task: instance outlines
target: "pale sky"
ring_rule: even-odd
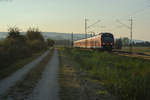
[[[16,26],[20,28],[22,31],[26,31],[29,27],[39,27],[40,31],[51,32],[61,32],[72,33],[70,32],[79,33],[84,33],[84,22],[85,16],[88,20],[88,25],[90,25],[97,21],[98,20],[102,20],[98,24],[87,30],[89,31],[93,31],[97,33],[104,32],[110,32],[114,33],[115,37],[129,37],[129,31],[130,30],[125,27],[124,26],[120,27],[120,24],[116,22],[117,19],[121,21],[121,22],[125,24],[130,25],[130,23],[128,20],[132,15],[133,17],[133,38],[136,39],[142,40],[146,40],[150,41],[150,0],[0,0],[0,31],[2,32],[7,31],[8,27],[12,26]]]

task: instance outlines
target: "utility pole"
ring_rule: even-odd
[[[89,38],[88,37],[87,33],[87,29],[90,28],[95,25],[99,23],[101,21],[99,20],[92,24],[88,26],[87,23],[88,19],[85,18],[85,39]],[[85,45],[87,48],[87,39],[86,41],[86,45]]]
[[[71,37],[72,38],[72,42],[71,46],[73,47],[73,31]]]
[[[87,19],[85,17],[85,40],[87,37]]]
[[[85,39],[87,39],[87,23],[87,19],[85,17]],[[87,40],[86,41],[85,45],[87,48]]]
[[[130,26],[131,24],[130,29],[130,40],[131,38],[130,43],[130,51],[132,54],[133,50],[133,43],[132,39],[133,29],[133,20],[131,16],[131,19],[128,20],[131,22]]]
[[[130,29],[130,49],[129,50],[132,54],[133,50],[133,40],[132,42],[133,38],[133,21],[132,17],[129,19],[130,23],[131,21],[130,26],[123,23],[118,20],[117,21],[118,23],[124,26],[129,29]]]

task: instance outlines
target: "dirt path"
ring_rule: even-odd
[[[58,57],[58,53],[55,49],[53,57],[51,59],[47,65],[46,68],[43,73],[42,76],[41,80],[39,81],[37,85],[33,91],[33,92],[30,97],[30,100],[59,100],[58,90],[59,92],[58,79],[57,80],[58,75],[59,63]]]
[[[30,63],[26,65],[22,68],[17,71],[10,76],[0,81],[0,97],[4,95],[10,87],[14,86],[15,85],[17,81],[24,79],[25,75],[33,68],[36,67],[37,64],[47,55],[49,51],[46,52],[41,56],[35,60]]]

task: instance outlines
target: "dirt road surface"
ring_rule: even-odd
[[[52,58],[47,65],[45,70],[43,72],[41,80],[39,81],[37,85],[33,91],[33,92],[28,100],[59,100],[59,93],[58,95],[59,90],[58,79],[57,80],[58,76],[59,63],[58,54],[58,53],[55,49],[54,54],[52,57]]]
[[[15,85],[17,81],[22,80],[25,76],[32,68],[36,67],[39,62],[47,55],[49,51],[46,51],[44,54],[30,63],[26,65],[22,68],[17,71],[10,76],[0,81],[0,97],[4,95],[10,87],[14,86]]]

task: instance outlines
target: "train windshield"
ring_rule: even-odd
[[[113,42],[113,38],[109,37],[105,37],[104,39],[103,37],[103,42]]]
[[[106,33],[101,36],[103,37],[108,37],[113,38],[113,35],[109,33]]]
[[[109,43],[114,41],[113,35],[109,33],[105,33],[107,34],[103,34],[102,37],[102,41],[105,42]]]

